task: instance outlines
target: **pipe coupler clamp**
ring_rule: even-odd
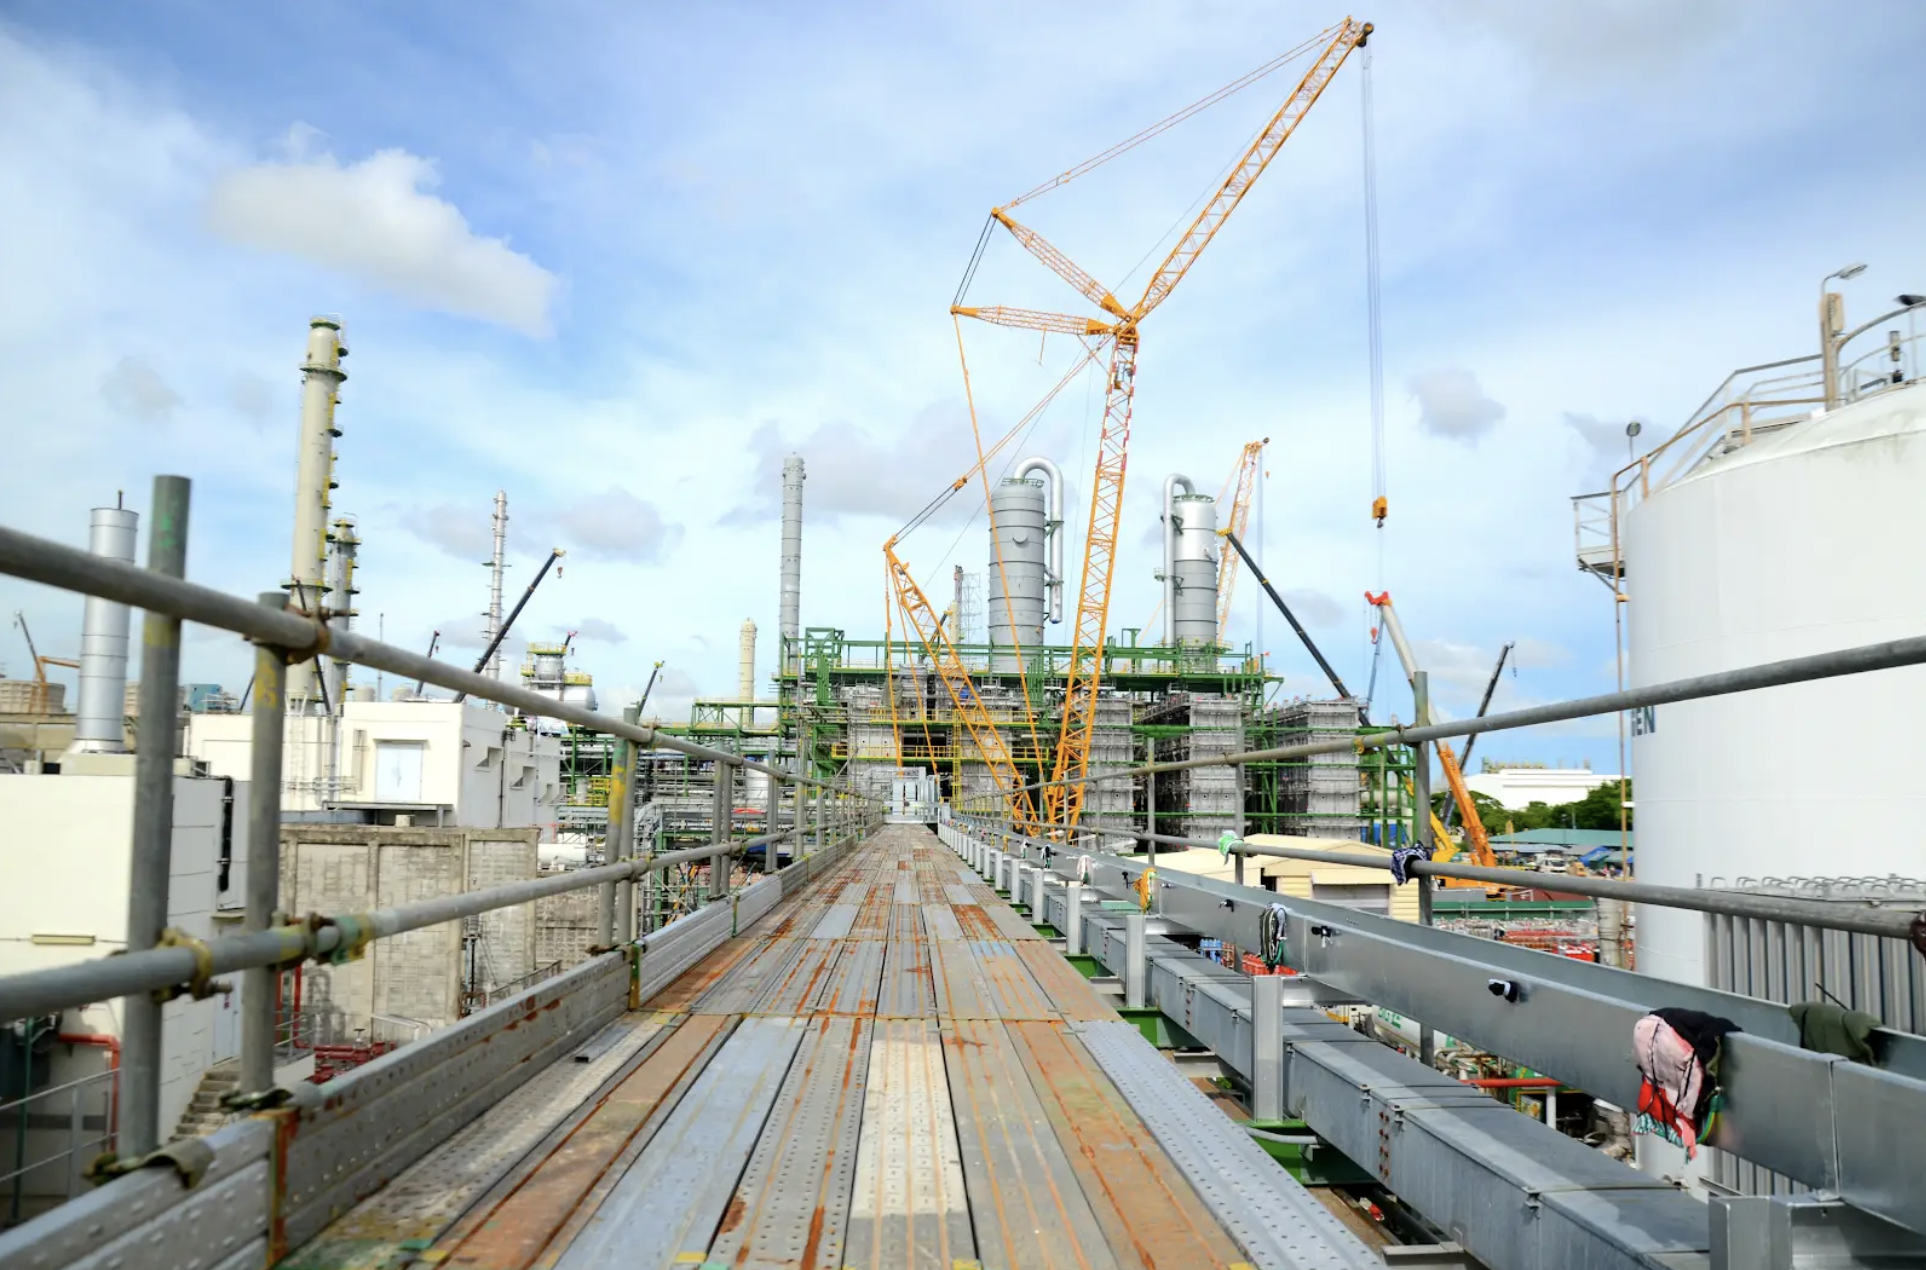
[[[312,958],[317,964],[338,965],[362,959],[374,937],[373,924],[358,916],[338,918],[311,913],[305,923],[318,944],[319,931],[329,927],[336,928],[340,932],[335,948],[327,951],[316,951]]]
[[[197,1000],[205,999],[213,994],[231,992],[231,984],[212,980],[213,967],[211,950],[205,942],[173,927],[167,927],[161,932],[155,948],[186,948],[194,954],[195,970],[187,985],[173,985],[155,990],[153,994],[155,1001],[165,1003],[185,994]]]

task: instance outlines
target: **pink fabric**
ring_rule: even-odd
[[[1635,1026],[1635,1061],[1644,1079],[1640,1091],[1635,1128],[1638,1132],[1655,1133],[1684,1148],[1689,1159],[1695,1155],[1699,1130],[1692,1117],[1705,1082],[1705,1073],[1691,1045],[1660,1017],[1646,1014]]]

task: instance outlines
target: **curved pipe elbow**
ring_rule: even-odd
[[[1194,484],[1188,476],[1173,472],[1165,480],[1163,494],[1163,583],[1164,643],[1168,646],[1176,645],[1175,610],[1175,538],[1178,528],[1173,502],[1180,487],[1186,495],[1196,495]]]
[[[1046,533],[1050,541],[1047,587],[1049,594],[1049,621],[1060,624],[1063,618],[1064,566],[1064,528],[1067,520],[1064,502],[1064,481],[1060,468],[1050,459],[1038,455],[1021,460],[1013,472],[1014,479],[1022,479],[1034,470],[1045,474],[1047,492]]]

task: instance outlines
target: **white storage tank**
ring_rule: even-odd
[[[1765,435],[1698,468],[1629,509],[1624,526],[1630,685],[1647,685],[1926,632],[1926,574],[1919,557],[1926,526],[1926,385],[1893,390]],[[1909,668],[1800,684],[1637,711],[1629,722],[1635,782],[1637,876],[1639,881],[1679,886],[1732,886],[1774,878],[1926,878],[1917,720],[1926,716],[1926,668]],[[1690,983],[1705,983],[1705,920],[1702,915],[1640,906],[1636,956],[1640,971]]]

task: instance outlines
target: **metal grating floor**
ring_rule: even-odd
[[[898,1267],[1000,1270],[1369,1266],[1376,1260],[1282,1172],[1230,1125],[1045,943],[925,829],[886,826],[832,873],[792,897],[612,1027],[591,1061],[557,1064],[294,1254],[284,1266],[336,1270],[412,1263],[491,1270],[701,1266],[793,1270]]]

